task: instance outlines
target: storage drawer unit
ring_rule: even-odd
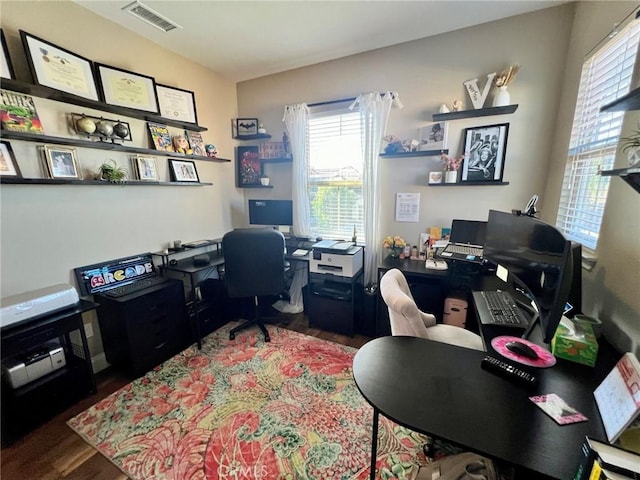
[[[119,298],[112,298],[105,295],[95,295],[95,299],[101,305],[98,309],[98,318],[107,362],[124,369],[133,376],[140,376],[188,346],[192,338],[190,327],[186,313],[183,282],[168,279],[166,283]]]
[[[355,277],[342,277],[326,274],[309,273],[308,296],[308,307],[307,312],[309,319],[310,326],[351,336],[355,334],[356,315],[361,314],[361,308],[356,308],[356,305],[360,306],[362,299],[362,268]]]

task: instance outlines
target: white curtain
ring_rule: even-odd
[[[310,205],[308,191],[308,152],[307,143],[308,133],[307,120],[309,112],[308,106],[305,103],[285,106],[283,121],[286,127],[290,151],[292,155],[292,189],[293,211],[293,235],[297,237],[307,237],[311,236],[310,227]],[[301,313],[304,308],[302,289],[307,283],[306,268],[295,268],[293,279],[289,291],[289,303],[282,300],[275,303],[272,307],[284,313]],[[297,267],[293,261],[292,269]]]
[[[293,232],[296,237],[307,237],[311,236],[310,227],[310,209],[308,187],[308,166],[309,162],[308,147],[308,127],[307,122],[309,111],[307,103],[285,106],[283,121],[285,124],[289,139],[290,148],[293,160],[292,165],[292,189],[293,211]]]
[[[352,110],[357,105],[361,116],[364,156],[363,192],[365,217],[364,221],[366,242],[364,263],[365,279],[365,285],[377,283],[377,268],[379,261],[381,248],[380,221],[380,205],[381,201],[378,174],[378,166],[383,136],[385,135],[391,107],[403,108],[397,92],[370,92],[359,95],[350,107]]]

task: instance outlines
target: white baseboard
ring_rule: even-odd
[[[97,355],[92,357],[91,360],[93,371],[95,373],[97,373],[105,369],[111,365],[107,362],[106,357],[104,353],[101,353]]]

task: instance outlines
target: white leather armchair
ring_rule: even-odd
[[[380,292],[388,308],[392,335],[397,336],[401,335],[408,336],[420,337],[473,349],[484,351],[482,340],[480,336],[463,328],[451,325],[441,324],[436,324],[436,319],[434,315],[423,312],[418,308],[411,293],[406,279],[401,271],[397,269],[391,269],[384,274],[380,282]]]

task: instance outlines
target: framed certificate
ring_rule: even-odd
[[[21,30],[20,34],[32,75],[35,83],[95,101],[99,101],[93,70],[93,65],[91,61]]]
[[[158,113],[158,105],[155,90],[155,82],[154,78],[115,67],[102,64],[96,64],[97,75],[102,93],[102,98],[105,103],[154,113]]]
[[[15,77],[14,71],[11,63],[7,46],[4,33],[0,28],[0,41],[1,45],[0,54],[1,55],[0,62],[0,77],[5,78],[14,79]]]
[[[156,91],[160,113],[161,117],[197,124],[197,117],[194,92],[164,85],[156,84]]]

